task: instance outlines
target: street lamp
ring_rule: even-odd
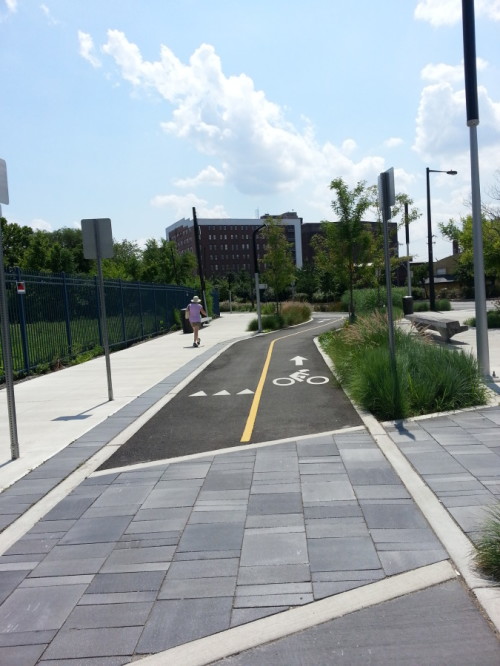
[[[445,171],[429,169],[427,166],[426,171],[427,203],[428,242],[428,256],[429,288],[429,296],[430,310],[435,312],[435,292],[433,266],[432,233],[431,215],[430,192],[430,186],[429,173],[445,173],[449,175],[456,175],[458,171],[452,170]]]
[[[253,231],[252,236],[253,253],[254,263],[254,277],[255,281],[256,301],[258,324],[258,333],[262,333],[261,311],[260,300],[260,286],[258,261],[257,257],[257,253],[256,236],[259,231],[267,225],[264,224],[259,226]]]

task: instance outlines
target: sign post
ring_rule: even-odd
[[[379,204],[382,216],[383,225],[384,247],[385,266],[387,301],[387,309],[390,359],[393,376],[393,393],[394,407],[396,411],[399,403],[399,390],[396,361],[393,317],[392,298],[391,267],[390,260],[389,243],[388,222],[392,215],[391,208],[395,203],[394,169],[392,167],[386,171],[379,174],[378,182]]]
[[[113,256],[113,243],[111,227],[111,220],[107,218],[99,219],[85,219],[81,220],[84,257],[88,259],[96,259],[97,265],[100,308],[100,317],[103,345],[105,354],[109,401],[113,401],[113,395],[110,360],[108,335],[102,267],[102,258],[109,258]]]
[[[3,238],[1,224],[0,225],[0,306],[1,336],[6,386],[10,436],[11,450],[11,458],[14,460],[19,458],[19,451],[13,378],[13,369],[10,334],[10,327],[6,286],[3,250]],[[0,218],[2,215],[1,204],[9,204],[6,163],[3,159],[0,159]]]

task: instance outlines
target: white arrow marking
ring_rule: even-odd
[[[248,389],[245,389],[236,394],[239,395],[255,394],[254,393],[254,392]]]
[[[294,361],[296,366],[301,366],[303,365],[303,361],[307,360],[307,358],[299,356],[297,356],[289,360]]]
[[[219,392],[212,394],[215,396],[220,396],[225,395],[223,396],[230,395],[230,394],[227,390],[223,390]]]
[[[192,394],[188,397],[206,397],[207,395],[204,391],[200,391],[194,394]]]

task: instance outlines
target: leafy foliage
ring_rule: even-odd
[[[320,338],[321,343],[334,362],[339,379],[356,402],[382,420],[406,418],[417,415],[468,407],[486,403],[486,389],[481,381],[476,360],[469,354],[430,344],[422,337],[395,327],[396,373],[392,370],[389,356],[387,317],[380,313],[374,313],[370,315],[357,317],[356,323],[346,326],[339,332],[324,333]]]
[[[97,270],[95,261],[84,258],[82,234],[81,229],[65,227],[52,232],[37,230],[7,222],[6,218],[1,218],[4,246],[5,266],[10,267],[18,266],[22,269],[43,272],[61,273],[96,274]],[[164,240],[148,239],[143,251],[135,243],[125,240],[113,243],[114,257],[102,261],[103,273],[104,278],[149,282],[154,283],[194,286],[196,279],[195,275],[196,261],[194,255],[188,252],[179,255],[175,243]]]
[[[279,221],[271,217],[268,217],[262,233],[266,243],[266,250],[263,259],[266,268],[263,275],[264,280],[272,290],[276,304],[276,310],[279,311],[279,303],[286,289],[290,286],[294,279],[295,273],[295,268],[291,248],[291,244],[287,241],[284,228]]]

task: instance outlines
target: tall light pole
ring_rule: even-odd
[[[471,182],[472,202],[474,274],[477,358],[480,371],[485,378],[490,378],[488,327],[486,304],[486,295],[484,275],[483,239],[482,224],[477,129],[479,122],[479,116],[475,37],[475,27],[474,0],[462,0],[462,11],[464,54],[464,65],[467,125],[469,127],[470,141]]]
[[[435,292],[433,266],[433,250],[431,214],[430,191],[430,184],[429,173],[445,173],[449,175],[456,175],[458,171],[452,170],[445,171],[439,170],[434,170],[427,167],[426,170],[427,205],[428,242],[428,257],[429,289],[429,294],[430,310],[434,312],[436,308],[435,303]]]
[[[264,224],[257,227],[252,233],[253,256],[254,262],[254,277],[255,281],[256,301],[258,324],[258,333],[262,333],[261,309],[260,302],[260,285],[258,261],[257,255],[257,251],[256,236],[259,231],[267,225]]]

